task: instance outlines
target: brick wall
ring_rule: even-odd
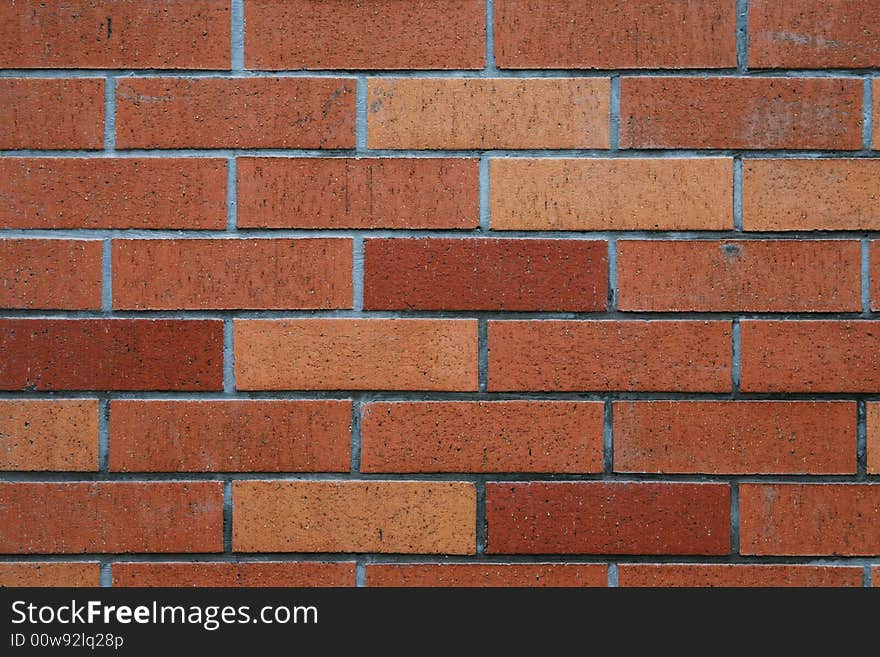
[[[64,3],[0,0],[0,577],[0,584],[79,585],[870,585],[880,563],[880,249],[880,4],[875,0],[368,0],[70,0]]]

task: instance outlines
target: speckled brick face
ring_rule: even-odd
[[[880,583],[880,6],[875,0],[154,0],[0,0],[0,586],[376,587],[865,586]]]

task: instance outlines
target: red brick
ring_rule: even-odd
[[[100,585],[100,564],[96,562],[1,562],[0,567],[0,587],[96,587]]]
[[[880,7],[875,0],[825,0],[820,3],[810,0],[790,0],[783,2],[772,0],[752,0],[749,9],[749,66],[755,68],[864,68],[880,66]]]
[[[236,320],[235,325],[235,366],[237,387],[242,390],[430,390],[477,391],[477,320],[333,319],[303,319],[299,320]]]
[[[610,82],[608,78],[524,79],[489,79],[387,78],[369,80],[368,141],[370,148],[389,149],[444,149],[609,148]]]
[[[649,402],[614,402],[614,472],[738,474],[856,474],[856,406],[854,402],[800,402],[653,401]]]
[[[99,309],[101,305],[102,278],[101,273],[102,244],[98,241],[68,240],[6,239],[0,241],[0,307],[34,309]]]
[[[880,553],[880,486],[868,484],[743,484],[739,485],[741,553],[751,555],[837,555],[848,556],[875,555]]]
[[[840,312],[861,310],[860,274],[861,268],[860,243],[854,240],[766,241],[624,240],[618,242],[618,308],[627,311],[673,311]]]
[[[0,390],[222,390],[223,360],[222,356],[223,336],[222,321],[140,320],[86,320],[54,319],[50,320],[0,319],[0,352],[9,355],[0,361]]]
[[[118,309],[320,309],[352,307],[352,241],[348,239],[239,239],[113,240],[113,306]]]
[[[110,405],[110,446],[109,463],[111,471],[170,472],[271,472],[348,472],[350,468],[350,437],[351,405],[349,401],[287,401],[259,400],[177,401],[113,400]]]
[[[875,321],[743,321],[741,325],[742,360],[741,375],[741,389],[746,392],[876,392],[880,387],[880,338]]]
[[[869,249],[869,271],[870,293],[870,306],[872,310],[876,310],[880,309],[880,246],[877,241],[871,241]]]
[[[528,0],[495,0],[495,52],[498,66],[504,68],[618,69],[627,68],[719,68],[736,67],[736,21],[735,4],[721,0],[706,0],[696,3],[689,0],[636,0],[621,4],[616,0],[557,0],[551,3]]]
[[[843,230],[875,230],[880,228],[880,210],[877,203],[877,182],[880,177],[880,159],[835,159],[790,159],[746,160],[743,164],[743,228],[748,231]]]
[[[487,552],[495,554],[575,554],[696,554],[717,555],[730,553],[730,493],[727,484],[584,482],[491,483],[486,483],[488,536]]]
[[[488,325],[489,347],[489,389],[493,391],[588,391],[593,390],[722,392],[731,390],[731,324],[727,322],[667,321],[490,321]]]
[[[867,441],[867,472],[870,474],[880,474],[880,403],[876,402],[867,402],[866,407]]]
[[[374,587],[591,587],[605,587],[607,583],[607,566],[603,564],[567,564],[550,563],[520,564],[471,563],[437,563],[433,564],[367,564],[366,569],[366,585]]]
[[[490,209],[492,230],[729,230],[733,228],[733,161],[729,158],[640,158],[610,159],[492,158],[490,162]]]
[[[117,146],[121,148],[298,148],[329,149],[354,148],[355,80],[339,78],[286,78],[221,79],[217,78],[187,79],[180,78],[120,79],[117,89]]]
[[[76,79],[25,79],[8,78],[0,80],[0,149],[102,149],[104,144],[104,80],[84,78]]]
[[[260,69],[478,69],[485,65],[485,6],[483,0],[445,0],[442,6],[427,1],[401,2],[394,0],[372,0],[367,3],[356,3],[345,0],[318,2],[314,0],[249,0],[245,5],[246,43],[246,67]]]
[[[515,401],[461,402],[370,403],[363,407],[361,465],[362,472],[519,472],[582,473],[601,472],[603,464],[603,404],[597,402]]]
[[[137,68],[228,69],[230,65],[230,24],[229,3],[212,0],[188,0],[157,3],[110,0],[69,0],[49,3],[36,0],[14,0],[0,5],[0,68]]]
[[[238,226],[254,228],[366,228],[459,229],[474,228],[479,225],[478,161],[474,159],[451,158],[239,158],[238,163]]]
[[[466,554],[475,554],[476,496],[473,484],[460,482],[320,481],[235,481],[233,485],[233,545],[236,552],[352,552]]]
[[[812,78],[765,78],[623,77],[620,83],[621,103],[620,148],[808,149],[860,150],[861,146],[861,122],[862,82],[854,79]]]
[[[96,159],[74,158],[0,158],[0,197],[8,200],[0,206],[0,227],[28,229],[226,229],[226,160],[214,158],[102,158]]]
[[[355,562],[328,563],[324,562],[235,562],[124,562],[112,564],[113,587],[338,587],[355,586]]]
[[[603,241],[516,239],[369,239],[365,241],[364,308],[374,310],[413,309],[428,310],[564,311],[585,312],[603,310],[607,307],[608,272],[607,243]]]
[[[622,587],[860,587],[862,583],[862,568],[842,566],[779,565],[687,564],[619,564],[618,569],[618,585]]]
[[[0,471],[98,471],[98,400],[26,400],[0,400]]]
[[[150,482],[0,483],[0,523],[5,529],[0,535],[0,553],[35,553],[222,552],[222,482]]]

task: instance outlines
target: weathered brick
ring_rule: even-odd
[[[711,564],[619,564],[618,569],[618,586],[623,587],[837,587],[860,587],[862,583],[862,567],[797,565]]]
[[[235,481],[233,485],[233,547],[236,552],[363,552],[473,554],[476,548],[476,495],[473,484],[454,482],[327,481]]]
[[[869,248],[869,280],[870,308],[875,311],[880,309],[880,244],[876,241],[871,241]]]
[[[478,163],[475,159],[452,158],[239,158],[238,163],[238,226],[252,228],[316,228],[459,229],[474,228],[479,224]]]
[[[607,583],[607,566],[603,564],[545,563],[523,564],[473,563],[436,563],[432,564],[368,564],[366,568],[366,585],[373,587],[586,587],[605,587]]]
[[[0,562],[0,587],[96,587],[100,585],[100,563],[93,562]]]
[[[0,400],[0,470],[29,471],[98,471],[98,401],[93,399],[79,400],[62,400]]]
[[[236,384],[241,390],[282,389],[305,390],[362,390],[366,389],[475,391],[477,387],[477,320],[329,319],[304,319],[300,320],[236,320],[234,337]]]
[[[495,79],[387,78],[369,80],[368,141],[370,148],[391,149],[446,149],[609,148],[610,82],[608,78],[512,79]]]
[[[364,308],[374,310],[413,309],[430,310],[560,311],[585,312],[603,310],[607,307],[608,283],[607,243],[603,241],[516,239],[421,239],[366,239],[365,244],[364,279]]]
[[[801,402],[652,401],[648,402],[614,402],[614,472],[738,474],[856,474],[856,406],[854,402]]]
[[[880,474],[880,402],[867,402],[866,407],[867,441],[867,472],[871,474]]]
[[[114,563],[112,567],[112,586],[117,587],[336,587],[355,586],[355,562],[271,562],[197,562],[132,562]]]
[[[486,509],[488,528],[487,554],[539,554],[562,553],[595,554],[728,554],[730,550],[730,490],[726,484],[583,482],[559,482],[497,483],[486,483]]]
[[[371,403],[364,406],[361,428],[361,471],[366,472],[549,472],[578,473],[601,472],[603,463],[603,404],[594,402],[519,401],[459,402]]]
[[[269,472],[348,472],[350,467],[350,437],[351,405],[349,401],[322,400],[288,401],[259,400],[195,401],[160,400],[117,400],[110,403],[110,441],[109,466],[112,471],[162,472],[237,472],[246,471]]]

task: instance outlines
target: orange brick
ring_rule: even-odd
[[[731,323],[725,322],[670,321],[489,321],[488,326],[489,348],[489,389],[493,391],[589,391],[593,390],[722,392],[731,390]]]
[[[860,244],[853,240],[767,241],[623,240],[618,242],[618,308],[627,311],[654,311],[857,312],[861,310],[861,267]]]
[[[733,162],[730,158],[614,159],[547,159],[494,158],[490,162],[490,191],[491,227],[497,230],[726,230],[733,229]]]
[[[355,3],[345,0],[318,2],[311,0],[249,0],[245,5],[246,42],[245,47],[247,68],[268,69],[477,69],[484,66],[485,6],[483,0],[444,0],[442,7],[429,2],[399,2],[395,0],[372,0],[368,3]]]
[[[309,309],[352,308],[352,241],[348,239],[318,239],[113,240],[113,306],[118,309]]]
[[[0,562],[0,587],[96,587],[100,585],[100,563],[93,562]]]
[[[355,582],[355,562],[328,563],[316,562],[162,562],[125,562],[112,564],[112,583],[114,587],[338,587],[353,586]]]
[[[743,228],[750,231],[829,230],[875,230],[880,228],[880,208],[877,203],[877,181],[880,177],[880,159],[764,159],[743,161]]]
[[[607,566],[603,564],[566,564],[550,563],[521,564],[472,563],[444,563],[440,564],[367,564],[366,569],[366,585],[374,587],[586,587],[605,587],[607,583]]]
[[[859,150],[862,146],[861,125],[862,82],[854,79],[812,78],[765,78],[623,77],[621,83],[620,148],[809,149]]]
[[[236,320],[234,339],[237,388],[244,390],[282,389],[303,390],[432,390],[475,391],[477,387],[477,320],[333,319],[305,319],[301,320]]]
[[[868,402],[866,406],[867,438],[867,471],[871,474],[880,474],[880,402]]]
[[[609,148],[610,81],[606,78],[522,79],[489,79],[387,78],[369,80],[368,141],[370,148],[399,149],[446,149]]]
[[[450,158],[239,158],[238,163],[238,226],[253,228],[365,228],[459,229],[474,228],[479,224],[478,163],[476,159]]]
[[[619,564],[618,569],[618,583],[620,587],[860,587],[862,583],[862,568],[842,566],[784,565],[684,564]]]
[[[2,400],[0,407],[0,470],[31,471],[98,471],[98,400]]]
[[[476,545],[476,495],[473,484],[454,482],[322,481],[235,481],[233,485],[233,545],[236,552],[349,552],[474,554]]]
[[[721,0],[705,0],[696,3],[688,0],[634,0],[624,3],[613,0],[557,0],[551,3],[526,0],[495,0],[495,49],[497,65],[503,68],[563,68],[619,69],[626,68],[721,68],[736,66],[736,23],[735,4]]]
[[[880,244],[876,241],[871,241],[869,248],[869,274],[870,296],[870,306],[872,310],[876,310],[880,309]]]
[[[653,401],[649,402],[614,402],[614,472],[740,474],[856,474],[856,407],[854,402],[800,402]]]
[[[5,529],[0,535],[0,553],[37,553],[218,552],[222,551],[222,482],[136,482],[46,483],[17,483],[0,483],[0,523]]]
[[[101,269],[102,245],[100,241],[68,240],[6,239],[0,241],[0,308],[50,309],[99,309],[101,305],[102,276]]]
[[[14,0],[0,5],[0,68],[56,68],[221,69],[230,67],[230,3],[213,0],[188,0],[158,3],[121,2],[110,0],[68,0],[50,3],[33,0]]]
[[[280,78],[226,79],[213,78],[189,79],[178,78],[120,79],[117,88],[117,147],[124,148],[298,148],[331,149],[354,147],[355,82],[350,78]]]
[[[350,471],[350,401],[277,401],[267,400],[173,401],[116,400],[111,402],[109,466],[112,471],[169,472],[237,472],[248,471],[311,472]]]
[[[26,79],[6,78],[0,80],[0,149],[102,149],[104,142],[104,80],[84,78],[76,79]]]
[[[459,402],[371,403],[363,407],[362,427],[361,468],[363,472],[551,472],[578,473],[601,472],[603,461],[603,404],[594,402],[499,401],[495,402]]]

